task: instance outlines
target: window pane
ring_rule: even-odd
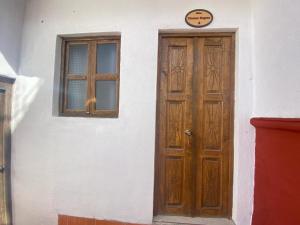
[[[108,43],[104,44],[98,44],[97,47],[97,73],[112,73],[112,74],[116,73],[116,50],[117,48],[116,43]]]
[[[104,81],[100,80],[102,81],[96,81],[96,109],[99,110],[114,110],[116,107],[116,81]]]
[[[68,109],[77,110],[83,110],[85,109],[85,105],[87,90],[87,81],[83,80],[70,80],[68,81],[67,94],[67,107]]]
[[[77,74],[79,75],[86,74],[87,68],[88,49],[88,45],[86,44],[79,44],[73,45],[73,44],[69,46],[69,61],[68,72],[71,74]]]

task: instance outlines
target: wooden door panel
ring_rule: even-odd
[[[185,46],[180,46],[174,45],[176,46],[170,46],[168,50],[168,58],[169,56],[168,63],[169,68],[168,81],[168,91],[172,93],[177,92],[183,93],[185,89],[186,85],[185,81],[186,77],[185,71],[187,62],[187,47]]]
[[[202,207],[207,208],[220,208],[221,206],[221,159],[217,157],[204,157],[206,158],[202,158],[202,162],[203,180],[206,182],[202,182],[202,187],[201,187],[203,191],[202,194]]]
[[[222,124],[223,110],[223,106],[222,102],[218,101],[205,101],[203,105],[204,109],[203,128],[203,146],[205,150],[216,151],[220,151],[222,142],[221,138],[222,134]]]
[[[195,194],[196,200],[196,204],[195,214],[201,216],[210,216],[227,217],[230,210],[229,205],[230,200],[229,198],[231,189],[230,184],[230,168],[229,161],[231,156],[232,146],[232,140],[233,88],[232,86],[233,80],[231,71],[232,65],[231,57],[232,53],[232,41],[230,37],[223,37],[221,38],[203,38],[198,40],[198,57],[199,62],[198,65],[198,75],[195,80],[195,85],[199,87],[200,91],[196,92],[195,101],[195,108],[194,112],[198,115],[194,120],[197,125],[194,126],[196,135],[193,140],[197,158],[196,163],[196,189]]]
[[[191,148],[189,137],[185,134],[185,130],[190,129],[192,120],[191,116],[191,105],[193,57],[192,39],[188,38],[175,39],[171,38],[163,39],[161,52],[162,56],[161,65],[160,95],[159,108],[159,129],[158,133],[159,137],[158,143],[159,147],[158,158],[158,204],[157,214],[168,214],[185,215],[189,214],[191,205]]]
[[[167,124],[166,132],[167,136],[166,141],[166,146],[170,149],[174,148],[180,150],[184,150],[184,139],[183,135],[184,121],[185,102],[183,101],[167,101],[166,104],[167,110],[166,114]]]
[[[165,202],[167,206],[178,206],[182,205],[183,199],[182,200],[183,196],[182,197],[183,191],[184,170],[184,158],[179,156],[180,157],[173,157],[175,156],[166,158],[165,170],[166,172],[166,194]]]
[[[206,38],[205,40],[204,55],[204,60],[203,64],[204,70],[204,92],[207,93],[222,93],[223,81],[223,76],[222,75],[224,62],[223,51],[223,38],[211,39],[213,38]]]

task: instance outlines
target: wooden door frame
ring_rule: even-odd
[[[231,150],[229,156],[229,187],[228,214],[227,218],[232,219],[233,195],[233,183],[234,161],[234,120],[235,104],[234,100],[235,92],[235,63],[236,47],[235,49],[236,41],[236,31],[225,31],[219,32],[218,30],[214,31],[210,30],[211,31],[178,30],[160,30],[158,36],[158,51],[157,68],[157,72],[156,109],[155,148],[155,156],[154,169],[155,167],[154,176],[154,187],[153,210],[153,215],[156,216],[158,215],[158,207],[159,201],[158,174],[159,140],[159,121],[160,103],[159,105],[160,97],[160,91],[161,69],[162,45],[162,39],[166,37],[180,38],[184,38],[207,37],[231,37],[232,42],[231,63],[232,65],[230,66],[231,70],[232,79],[232,103],[230,125],[231,123],[231,143],[230,141]]]
[[[0,89],[5,91],[5,114],[3,122],[4,136],[3,143],[4,147],[4,151],[5,171],[6,171],[4,179],[5,179],[5,194],[7,198],[5,200],[5,211],[7,220],[6,223],[8,225],[12,225],[12,209],[11,186],[11,174],[10,176],[11,170],[11,113],[12,91],[12,87],[16,79],[0,75]]]

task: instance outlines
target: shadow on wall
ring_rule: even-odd
[[[40,78],[36,77],[32,77],[20,75],[18,75],[15,69],[6,59],[6,58],[0,50],[0,75],[12,77],[16,78],[16,81],[13,87],[12,106],[11,124],[12,128],[12,133],[24,117],[29,108],[29,107],[34,100],[39,90],[43,83]]]
[[[18,75],[20,57],[22,33],[25,9],[25,0],[9,0],[7,1],[1,1],[0,14],[0,28],[1,32],[0,37],[0,75],[2,75],[16,78],[16,82],[14,85],[13,96],[12,105],[13,103],[12,112],[12,131],[14,131],[19,123],[22,119],[28,110],[36,95],[42,83],[40,79],[36,77]]]
[[[16,81],[14,85],[13,97],[12,108],[12,132],[14,132],[18,125],[22,120],[29,109],[43,83],[40,78],[36,77],[31,77],[20,75],[18,75]]]
[[[18,54],[15,55],[10,52],[6,52],[5,50],[7,50],[7,47],[3,46],[7,43],[1,43],[1,39],[0,41],[0,74],[3,75],[7,76],[14,77],[17,75],[18,65],[19,67],[19,62],[17,56]],[[0,38],[2,39],[4,38]],[[1,34],[2,36],[2,33]]]
[[[36,95],[42,84],[41,79],[36,77],[30,77],[21,75],[17,75],[16,71],[10,63],[6,59],[6,58],[0,50],[0,75],[5,76],[15,77],[16,81],[13,87],[12,113],[11,118],[12,124],[12,132],[13,132],[28,110],[30,105],[34,100]]]
[[[16,68],[15,68],[12,66],[11,65],[2,53],[0,50],[0,74],[3,75],[7,76],[11,76],[15,77],[16,75]]]
[[[0,75],[15,77],[16,81],[13,87],[12,114],[11,118],[12,124],[11,123],[12,129],[12,133],[16,128],[17,126],[24,117],[29,108],[31,104],[34,100],[43,82],[42,82],[40,78],[21,75],[17,75],[16,71],[10,63],[6,59],[2,52],[0,50]]]
[[[59,103],[60,91],[60,86],[61,62],[61,53],[62,41],[62,37],[58,36],[57,36],[56,40],[55,59],[54,71],[53,90],[52,112],[52,115],[55,116],[59,116]]]

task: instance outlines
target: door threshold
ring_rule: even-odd
[[[158,225],[204,225],[235,225],[233,221],[229,219],[225,218],[210,218],[194,217],[174,216],[155,216],[153,219],[153,224]]]

